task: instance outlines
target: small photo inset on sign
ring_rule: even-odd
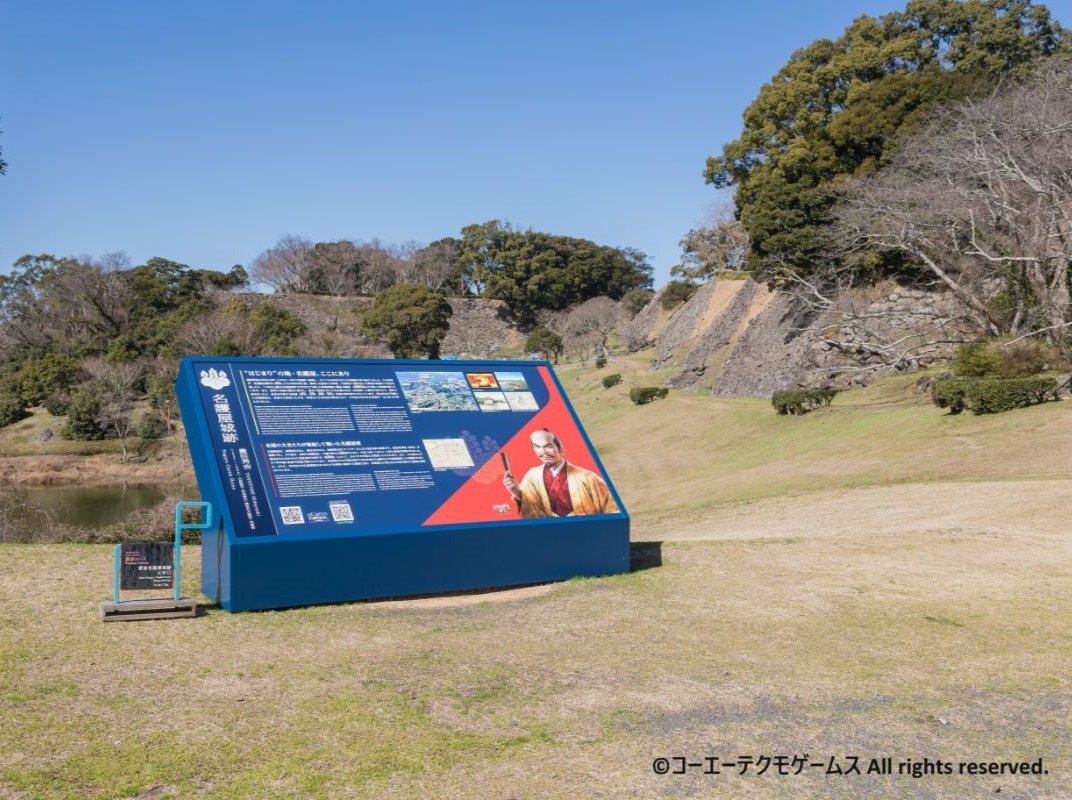
[[[524,376],[521,372],[496,372],[495,376],[499,384],[499,387],[505,391],[524,391],[530,388]]]
[[[478,391],[474,393],[478,405],[482,411],[510,411],[510,406],[503,392],[491,391]]]
[[[495,375],[491,373],[466,373],[466,376],[472,388],[477,389],[495,389],[499,388]]]
[[[536,411],[540,409],[534,396],[531,392],[511,392],[504,394],[511,411]]]

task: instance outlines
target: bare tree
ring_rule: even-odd
[[[1069,263],[1072,258],[1072,66],[1058,62],[1024,83],[1005,82],[989,97],[940,112],[931,123],[903,145],[890,167],[844,189],[836,229],[847,249],[858,252],[897,251],[957,297],[981,327],[991,334],[1038,335],[1060,345],[1070,340]]]
[[[113,432],[120,441],[123,462],[128,460],[126,441],[133,427],[132,413],[134,401],[138,398],[138,390],[145,372],[144,365],[136,362],[111,363],[100,359],[89,359],[84,366],[93,378],[99,392],[100,410],[98,421],[102,429]]]
[[[335,300],[334,317],[329,327],[333,331],[337,329],[342,297],[355,293],[360,279],[362,256],[356,245],[352,241],[341,240],[334,242],[317,243],[313,248],[310,255],[311,273],[311,283],[313,290],[331,295]]]
[[[361,260],[361,278],[359,288],[361,294],[372,296],[392,286],[404,281],[413,267],[412,257],[416,249],[412,243],[401,245],[383,243],[378,238],[357,245]]]
[[[206,314],[199,315],[185,324],[176,334],[176,343],[183,353],[191,355],[252,355],[256,353],[252,340],[252,328],[245,313],[237,313],[233,311],[217,308]]]
[[[103,263],[85,257],[71,263],[68,268],[59,273],[53,286],[58,307],[67,310],[66,322],[68,335],[73,336],[79,333],[102,337],[114,337],[127,329],[131,307],[131,287],[121,272],[129,266],[124,254],[109,254]]]
[[[255,258],[248,269],[253,282],[268,286],[278,293],[301,293],[310,291],[312,242],[307,238],[291,235],[287,235],[280,238],[274,246],[264,251]]]
[[[671,269],[671,274],[694,279],[709,279],[719,269],[746,270],[749,245],[749,237],[741,223],[735,219],[732,206],[722,205],[711,212],[708,223],[688,232],[679,243],[682,249],[682,264]]]
[[[360,254],[356,245],[347,239],[331,242],[319,242],[314,245],[309,255],[312,289],[335,296],[341,296],[352,293],[356,290],[361,264]]]
[[[410,281],[448,294],[461,293],[458,286],[452,285],[457,271],[456,263],[459,255],[460,245],[456,240],[440,240],[416,251],[413,256],[413,268],[409,276]]]
[[[0,278],[0,320],[3,324],[0,346],[15,346],[59,341],[100,347],[128,329],[131,299],[130,284],[123,273],[128,263],[122,254],[111,254],[100,262],[88,257],[58,259],[48,255],[28,256],[18,260],[11,275]]]
[[[608,339],[625,315],[619,303],[607,297],[595,297],[576,305],[548,320],[547,326],[562,337],[566,345],[567,352],[579,359],[586,359],[596,355],[606,356]]]

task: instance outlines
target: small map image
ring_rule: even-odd
[[[436,411],[473,411],[478,409],[468,382],[461,372],[397,372],[396,376],[411,412]]]
[[[474,462],[464,440],[458,437],[457,439],[426,439],[422,440],[430,462],[434,469],[461,469],[475,467]]]
[[[504,395],[511,411],[536,411],[540,409],[534,396],[531,392],[508,392]]]
[[[530,389],[523,374],[519,372],[497,372],[495,375],[501,388],[506,391],[524,391]]]
[[[503,392],[495,391],[478,391],[474,393],[479,406],[482,411],[509,411],[510,407]]]
[[[465,373],[469,383],[473,389],[495,389],[499,388],[495,375],[491,373]]]

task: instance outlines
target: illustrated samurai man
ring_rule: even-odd
[[[528,470],[519,484],[508,465],[502,482],[517,504],[521,516],[530,518],[617,513],[619,508],[604,480],[594,472],[566,462],[564,449],[556,434],[545,428],[532,432],[530,439],[533,450],[541,464]]]

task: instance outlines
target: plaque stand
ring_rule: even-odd
[[[113,600],[100,605],[102,621],[129,621],[143,619],[159,619],[197,616],[198,604],[194,599],[180,597],[182,531],[189,529],[208,529],[212,524],[212,505],[205,502],[180,502],[176,505],[175,520],[175,535],[173,549],[173,560],[171,564],[145,564],[146,568],[163,570],[152,586],[147,587],[140,583],[127,583],[124,579],[124,544],[116,545],[114,555]],[[174,590],[173,598],[145,598],[121,600],[121,589],[150,588],[169,588],[165,583],[169,581]],[[186,523],[182,520],[183,510],[188,507],[197,507],[201,509],[202,522]],[[152,545],[134,545],[144,549]]]

